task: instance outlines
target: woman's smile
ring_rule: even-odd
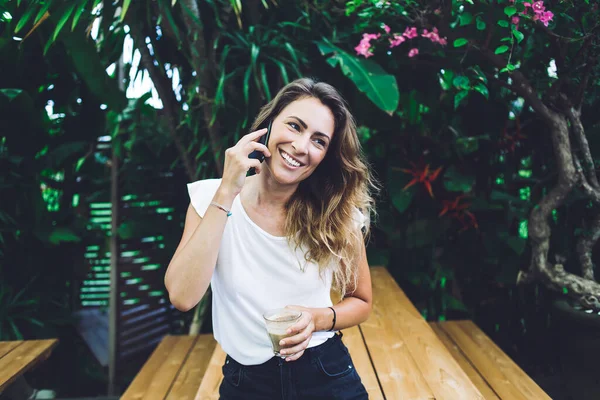
[[[279,152],[283,160],[285,165],[294,169],[296,169],[301,167],[305,165],[305,164],[301,162],[288,153],[283,150],[279,149]]]

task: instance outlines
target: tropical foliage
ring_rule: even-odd
[[[545,316],[541,311],[544,286],[572,296],[589,308],[596,308],[599,291],[593,275],[592,251],[600,232],[598,205],[600,187],[594,171],[599,149],[598,87],[599,5],[586,1],[459,0],[445,1],[241,1],[209,0],[107,1],[13,0],[0,3],[0,164],[5,172],[0,178],[0,298],[11,298],[10,302],[0,301],[0,335],[13,338],[51,324],[45,315],[66,315],[78,300],[76,283],[85,273],[83,244],[100,234],[89,226],[88,203],[108,197],[110,159],[97,148],[99,138],[110,142],[124,162],[119,172],[127,183],[141,188],[159,173],[172,170],[180,197],[177,223],[182,223],[187,203],[184,182],[221,174],[223,151],[247,131],[257,111],[286,82],[306,74],[331,83],[344,93],[357,120],[364,149],[384,187],[369,251],[370,264],[386,264],[427,318],[441,319],[470,314],[486,329],[513,334],[544,330]],[[120,232],[142,232],[144,228],[130,221]],[[150,81],[153,89],[140,93],[140,83]],[[516,282],[537,282],[531,287],[516,288]],[[55,311],[41,313],[35,303]]]

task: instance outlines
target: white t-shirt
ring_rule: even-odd
[[[213,295],[212,312],[214,336],[225,352],[238,362],[245,365],[254,365],[263,363],[273,357],[272,347],[262,315],[265,310],[293,305],[315,308],[332,306],[330,295],[333,274],[329,268],[321,278],[317,264],[304,262],[304,252],[300,249],[294,251],[293,245],[288,244],[287,238],[274,236],[268,233],[255,224],[246,213],[240,201],[240,196],[236,196],[231,209],[232,215],[228,218],[223,235],[215,269],[211,281]],[[220,184],[220,179],[200,180],[187,185],[192,205],[198,214],[203,217]],[[334,335],[334,332],[314,332],[308,346],[312,347],[321,344]]]

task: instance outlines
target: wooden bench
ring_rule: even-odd
[[[357,370],[369,394],[369,399],[461,399],[549,399],[537,385],[470,321],[463,321],[428,324],[384,267],[371,267],[374,303],[370,318],[360,326],[344,330],[343,341],[349,349]],[[181,336],[167,336],[156,349],[121,399],[176,399],[217,400],[219,387],[223,378],[221,370],[226,355],[210,334],[197,337]]]
[[[10,341],[0,342],[0,393],[4,392],[10,385],[19,380],[24,380],[23,374],[35,367],[39,363],[48,358],[52,351],[58,343],[58,339],[50,339],[46,340],[38,340]]]
[[[551,399],[538,385],[483,332],[470,320],[458,321],[434,322],[430,324],[449,351],[486,399],[500,399],[523,400],[534,399],[538,400]]]

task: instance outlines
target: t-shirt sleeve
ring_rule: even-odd
[[[221,179],[208,179],[206,180],[201,180],[190,183],[187,185],[190,201],[199,216],[203,218],[205,213],[211,202],[220,184]]]

